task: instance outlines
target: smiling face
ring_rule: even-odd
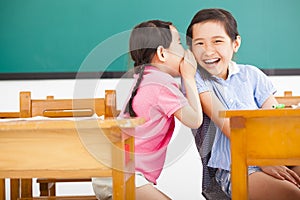
[[[229,63],[232,58],[234,53],[237,52],[241,41],[239,35],[233,42],[230,38],[226,32],[224,27],[222,23],[215,21],[204,21],[206,22],[197,23],[193,25],[192,34],[193,38],[192,39],[192,51],[198,63],[211,74],[219,77],[225,79],[227,78],[228,72],[227,74]]]

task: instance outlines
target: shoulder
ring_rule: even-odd
[[[256,80],[263,79],[263,80],[268,78],[266,74],[260,69],[257,67],[253,65],[247,64],[236,64],[237,68],[238,68],[239,72],[237,73],[239,77],[246,81],[247,80],[251,80],[255,81]]]
[[[248,64],[236,64],[236,65],[242,73],[255,74],[264,74],[261,69],[260,69],[256,66]]]
[[[254,86],[260,87],[264,88],[262,87],[274,88],[274,87],[270,79],[262,70],[257,67],[252,65],[248,65],[238,64],[240,71],[240,77],[243,77],[243,80],[247,82],[251,82]]]
[[[161,87],[172,86],[179,88],[179,84],[177,82],[175,78],[168,74],[159,70],[154,70],[153,69],[145,71],[145,73],[143,77],[143,82],[142,80],[141,86],[152,85],[157,87]]]

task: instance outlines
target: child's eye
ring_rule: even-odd
[[[224,41],[220,40],[215,40],[215,43],[222,43]]]
[[[202,46],[203,44],[203,42],[198,42],[194,44],[197,45]]]

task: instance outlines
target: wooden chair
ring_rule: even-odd
[[[115,90],[105,90],[105,98],[74,99],[56,99],[55,100],[53,96],[49,96],[45,99],[31,99],[31,92],[20,92],[20,112],[10,112],[0,113],[0,118],[13,118],[20,117],[25,118],[38,116],[53,117],[76,117],[91,116],[95,113],[99,116],[103,116],[106,118],[118,116],[118,112],[116,108],[116,95]],[[51,199],[55,199],[54,196],[56,195],[55,191],[55,187],[57,182],[80,182],[91,181],[91,177],[84,179],[64,179],[62,176],[62,179],[55,179],[51,178],[47,179],[37,179],[37,181],[40,185],[40,196],[47,196]],[[32,179],[11,179],[11,199],[13,200],[19,197],[32,197]],[[89,197],[81,197],[81,199],[89,199],[93,198],[96,199],[94,195],[93,197],[87,196]],[[134,186],[129,193],[134,194]],[[132,178],[129,178],[126,182],[132,182]],[[31,191],[24,193],[23,191]],[[132,141],[129,142],[133,145]],[[125,188],[127,186],[121,186]],[[63,197],[59,197],[60,199]],[[21,195],[20,190],[22,193]]]
[[[78,117],[91,116],[96,113],[99,116],[103,116],[106,118],[111,117],[115,117],[117,113],[116,106],[116,95],[115,90],[105,90],[105,98],[97,98],[75,99],[54,99],[54,96],[47,96],[46,99],[31,99],[31,92],[20,92],[20,116],[25,118],[30,117],[40,116],[49,117]]]

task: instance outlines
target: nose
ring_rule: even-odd
[[[207,56],[214,54],[215,53],[215,49],[213,45],[211,44],[205,44],[204,46],[203,44],[203,49],[206,55],[209,55]]]

